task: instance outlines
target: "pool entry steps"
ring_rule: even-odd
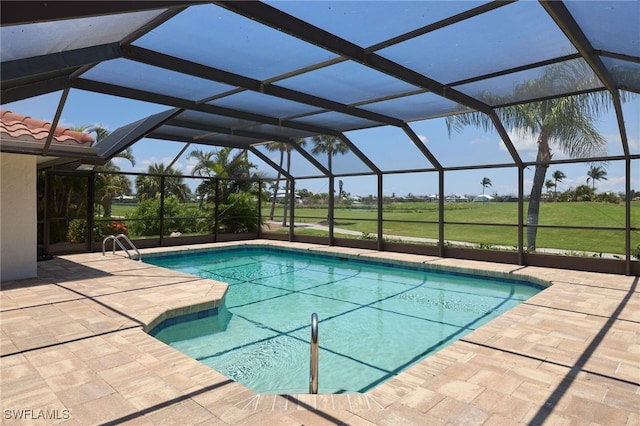
[[[120,234],[116,235],[109,235],[103,239],[102,251],[103,257],[105,254],[105,246],[107,241],[112,240],[112,254],[115,254],[115,245],[117,244],[127,255],[131,259],[133,258],[127,249],[120,241],[120,239],[123,239],[129,244],[130,248],[134,249],[137,255],[137,260],[142,261],[141,255],[139,251],[132,241],[124,234]]]

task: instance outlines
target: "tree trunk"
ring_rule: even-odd
[[[111,217],[112,211],[112,204],[113,200],[111,196],[106,196],[108,197],[103,198],[100,203],[103,207],[104,209],[104,213],[102,217],[107,218]]]
[[[272,202],[269,216],[269,220],[273,220],[275,211],[275,207],[277,200],[277,194],[279,189],[279,185],[281,177],[281,173],[280,170],[282,169],[284,158],[284,151],[280,150],[280,159],[278,172],[274,191],[273,198]]]
[[[546,172],[548,168],[548,164],[540,164],[540,162],[550,161],[552,156],[548,143],[548,136],[544,129],[538,139],[538,150],[537,159],[538,163],[536,167],[529,201],[527,221],[527,251],[532,252],[536,250],[536,244],[537,228],[539,217],[540,202],[542,191],[544,185]]]

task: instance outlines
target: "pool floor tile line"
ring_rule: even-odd
[[[68,410],[69,418],[64,424],[169,424],[292,424],[413,425],[465,424],[478,425],[529,424],[573,424],[640,425],[640,345],[640,293],[637,287],[638,277],[630,277],[429,257],[260,240],[260,246],[293,247],[301,250],[344,253],[353,256],[423,262],[499,274],[503,273],[549,281],[555,284],[501,316],[365,394],[319,395],[258,395],[147,335],[139,325],[123,329],[104,329],[105,325],[131,323],[121,312],[147,325],[167,310],[186,311],[204,301],[223,297],[223,284],[208,280],[185,281],[185,275],[157,269],[121,257],[96,253],[65,256],[38,264],[40,278],[2,284],[0,299],[0,392],[2,396],[3,424],[32,424],[35,420],[17,417],[21,409]],[[48,303],[67,298],[70,293],[56,283],[87,294],[60,310]],[[212,247],[252,245],[244,242],[207,245]],[[99,296],[118,289],[131,290],[120,294]],[[92,302],[89,297],[97,298],[113,310]],[[143,254],[174,249],[143,249]],[[29,352],[8,354],[28,348]]]

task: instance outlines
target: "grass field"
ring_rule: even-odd
[[[473,243],[486,247],[499,245],[516,247],[518,239],[517,229],[518,203],[507,202],[503,203],[445,203],[445,241],[453,242],[460,241]],[[589,202],[557,203],[541,204],[539,224],[551,226],[589,226],[625,228],[625,209],[623,205]],[[625,238],[624,231],[538,228],[537,247],[560,249],[568,252],[625,253]],[[415,202],[385,205],[383,211],[383,234],[409,237],[438,238],[438,223],[420,223],[427,221],[438,222],[438,203]],[[337,206],[335,213],[335,227],[372,235],[377,235],[377,212],[375,208]],[[327,208],[295,206],[296,223],[320,223],[327,215]],[[123,217],[135,208],[135,204],[113,204],[112,215]],[[631,215],[632,227],[640,228],[640,201],[632,202]],[[632,231],[632,245],[640,243],[640,231]],[[267,219],[271,204],[265,203],[262,207],[263,220]],[[283,212],[282,205],[276,207],[274,220],[281,220]],[[327,235],[321,231],[296,229],[296,232]],[[499,224],[511,226],[479,225],[483,223]],[[525,203],[523,214],[525,224],[527,207]],[[192,202],[194,210],[198,204]]]
[[[445,240],[471,242],[485,247],[499,245],[516,247],[518,239],[517,228],[518,216],[518,203],[446,203],[444,212],[445,228]],[[542,203],[540,213],[539,224],[551,226],[591,226],[625,228],[625,206],[591,202],[577,202],[575,203]],[[537,246],[579,252],[586,251],[600,253],[625,253],[625,240],[624,231],[538,228]],[[438,222],[438,207],[436,203],[398,203],[383,207],[383,234],[438,239],[438,223],[418,223],[422,221]],[[364,233],[377,234],[377,212],[373,209],[335,208],[335,227]],[[326,209],[295,206],[296,223],[311,223],[320,221],[326,214]],[[632,227],[640,227],[640,202],[633,202],[631,212]],[[640,242],[640,231],[632,231],[632,241],[634,245]],[[513,226],[469,225],[467,223],[476,224],[487,223]],[[276,208],[276,217],[282,218],[282,208]],[[524,204],[523,219],[525,223],[528,204]],[[265,206],[263,213],[269,212]]]

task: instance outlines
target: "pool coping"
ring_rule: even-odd
[[[517,423],[526,423],[543,417],[558,420],[594,419],[582,410],[569,405],[551,409],[544,405],[553,395],[552,386],[562,384],[548,373],[554,369],[570,371],[590,340],[598,336],[597,330],[575,337],[579,332],[564,329],[563,321],[585,322],[585,326],[601,325],[608,311],[616,315],[612,323],[627,345],[628,355],[597,354],[598,361],[593,368],[580,368],[574,381],[584,387],[585,381],[604,380],[610,395],[617,395],[616,403],[607,403],[606,396],[597,398],[596,406],[611,418],[626,418],[622,424],[639,420],[638,408],[629,406],[639,393],[636,376],[640,369],[637,355],[640,347],[637,335],[626,329],[638,324],[637,278],[469,261],[459,261],[434,257],[269,241],[198,245],[196,249],[251,245],[292,248],[374,259],[426,264],[445,271],[456,266],[470,272],[491,276],[523,277],[530,281],[553,283],[522,308],[517,307],[453,344],[365,394],[329,395],[258,395],[172,349],[140,334],[166,318],[221,303],[226,287],[221,283],[163,271],[162,280],[175,281],[168,298],[158,305],[156,292],[164,287],[137,288],[134,273],[154,275],[154,270],[118,256],[91,254],[60,256],[62,260],[102,270],[106,276],[88,278],[93,283],[106,282],[117,275],[116,286],[126,277],[132,287],[124,296],[106,292],[88,297],[87,302],[115,308],[126,317],[117,329],[107,332],[108,337],[143,342],[140,347],[163,353],[176,364],[155,360],[155,377],[166,378],[165,373],[186,366],[204,381],[186,379],[179,397],[156,404],[133,398],[102,370],[93,372],[112,390],[107,395],[120,401],[132,411],[127,419],[145,420],[153,424],[159,412],[166,414],[192,403],[205,410],[201,416],[228,424],[256,421],[305,421],[311,424],[338,422],[368,424],[388,424],[401,422],[406,424],[458,422],[465,419],[475,424],[509,419]],[[56,344],[29,349],[20,343],[20,333],[12,328],[11,315],[37,312],[40,305],[7,304],[5,295],[20,289],[34,290],[31,283],[2,286],[2,341],[3,365],[2,393],[10,395],[7,401],[22,401],[6,387],[4,377],[15,378],[14,369],[33,371],[35,354],[62,350],[69,356],[80,343],[94,339],[106,340],[99,333]],[[88,413],[61,397],[68,389],[57,391],[43,366],[35,366],[50,398],[73,412],[80,421],[102,412]],[[48,271],[44,262],[40,279],[68,289],[69,273]],[[510,414],[485,400],[493,395],[498,400],[509,400],[524,409]],[[598,307],[600,295],[585,294],[592,291],[610,296],[631,295],[616,302],[625,303],[619,313],[614,302]],[[176,247],[141,250],[141,254],[176,252]],[[531,328],[530,319],[540,322],[543,317],[544,333]],[[136,352],[137,360],[150,356],[150,350]],[[88,280],[81,277],[71,281],[78,286],[84,286]],[[505,382],[517,387],[506,393],[501,387]],[[545,346],[543,338],[555,340],[555,346]],[[127,297],[142,295],[127,306]],[[561,309],[556,306],[563,299],[570,303]],[[102,415],[98,422],[113,420],[109,415]],[[570,306],[583,300],[579,311]],[[135,350],[127,346],[116,353]],[[526,350],[541,352],[532,357]],[[73,359],[83,365],[89,360]],[[571,393],[570,403],[579,398]],[[560,316],[556,325],[553,315]],[[176,383],[165,383],[173,389]],[[489,375],[496,383],[487,382]],[[545,388],[550,394],[544,399]],[[208,286],[204,293],[199,289]]]

